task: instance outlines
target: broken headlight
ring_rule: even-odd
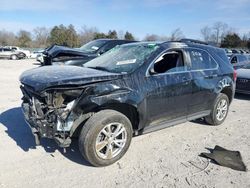
[[[66,120],[70,112],[74,106],[76,99],[82,94],[83,90],[81,89],[77,89],[75,90],[55,90],[51,92],[50,91],[47,98],[47,102],[48,106],[50,106],[56,111],[59,116],[60,119],[65,120]]]

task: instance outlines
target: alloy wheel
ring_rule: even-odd
[[[111,159],[117,156],[123,149],[127,141],[127,132],[123,124],[119,123],[112,123],[107,125],[99,132],[99,133],[96,139],[95,150],[98,156],[99,157],[103,159]]]

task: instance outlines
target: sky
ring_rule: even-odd
[[[31,31],[36,27],[40,26],[52,27],[56,25],[62,24],[66,25],[73,24],[79,31],[82,26],[95,27],[101,32],[108,32],[109,29],[120,31],[128,31],[134,34],[138,39],[142,39],[146,34],[153,34],[169,36],[173,30],[179,27],[187,38],[193,38],[197,39],[201,38],[200,29],[205,26],[209,26],[218,21],[224,22],[235,29],[240,35],[250,32],[250,0],[136,0],[61,0],[1,0],[0,7],[0,30],[4,29],[10,31],[16,32],[22,29]]]

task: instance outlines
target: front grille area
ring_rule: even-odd
[[[236,89],[239,90],[245,90],[250,91],[250,79],[242,78],[237,78],[236,85]]]

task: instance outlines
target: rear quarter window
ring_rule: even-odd
[[[242,55],[240,56],[238,56],[239,62],[242,62],[247,61],[247,57]]]
[[[203,50],[195,49],[188,49],[187,51],[190,57],[191,65],[191,69],[194,70],[199,70],[214,69],[218,66],[214,59],[213,59],[209,53]]]

